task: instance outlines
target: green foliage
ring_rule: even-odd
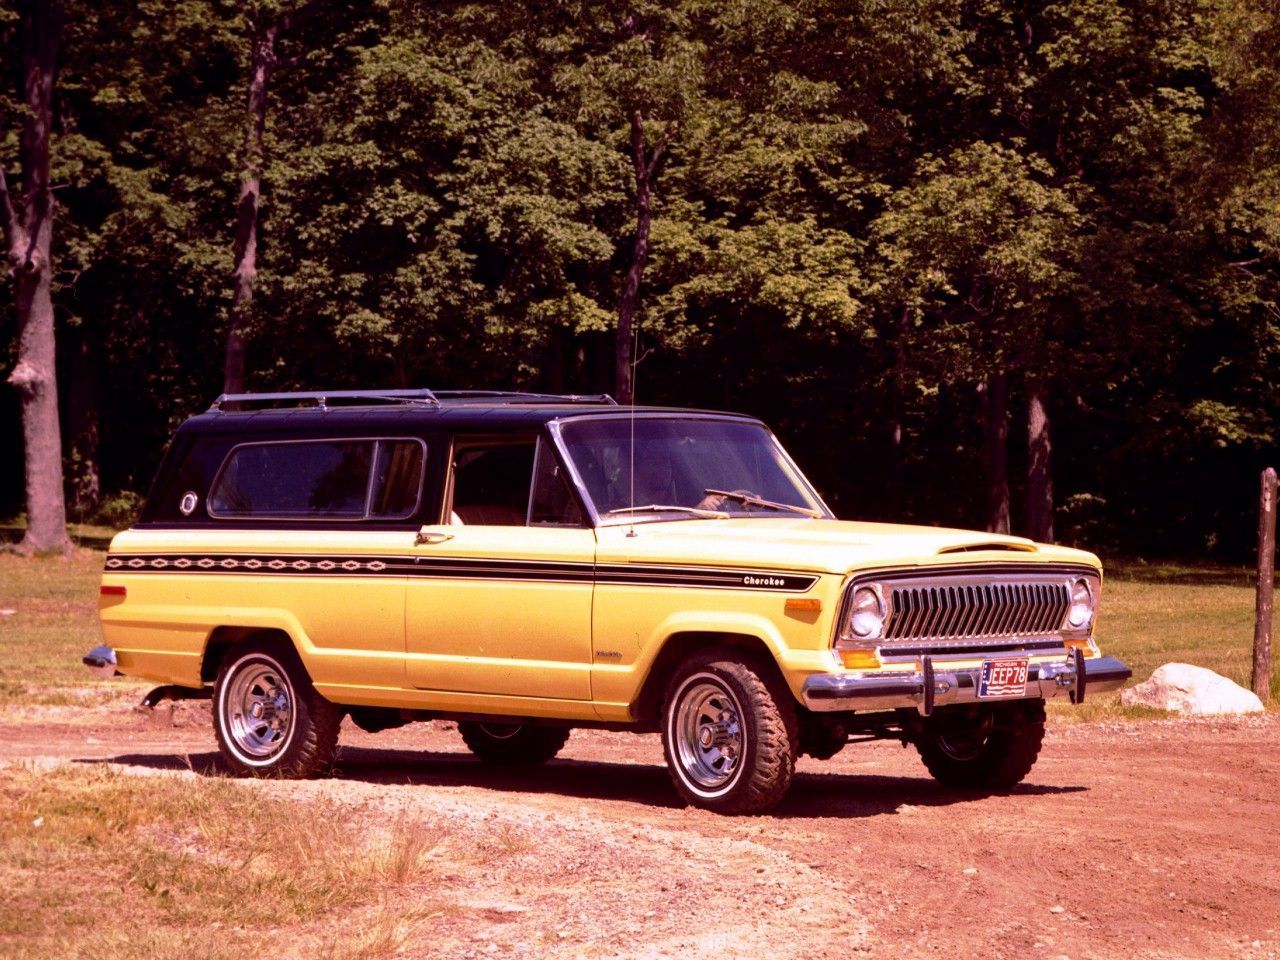
[[[103,499],[87,522],[100,526],[118,530],[127,528],[136,520],[143,504],[143,498],[137,493],[130,491],[124,491]]]
[[[1280,16],[1263,0],[1065,0],[1027,5],[998,0],[653,0],[621,6],[589,0],[438,5],[409,0],[326,4],[280,44],[285,63],[271,76],[256,293],[250,312],[249,372],[253,387],[408,385],[611,390],[613,319],[635,229],[631,118],[640,113],[646,146],[668,145],[654,190],[651,252],[637,307],[640,400],[746,409],[774,422],[841,512],[974,525],[982,495],[977,390],[994,368],[1008,371],[1018,412],[1024,375],[1048,379],[1063,533],[1132,549],[1245,551],[1255,470],[1275,454],[1280,331]],[[57,291],[63,357],[91,356],[104,490],[144,488],[172,424],[206,404],[220,385],[252,22],[299,8],[292,3],[68,1],[55,137]],[[16,148],[16,99],[0,90],[0,161],[11,171]],[[20,467],[14,457],[0,476],[0,506],[19,507]],[[0,0],[0,50],[16,50],[16,2]],[[1021,424],[1011,425],[1013,475],[1022,469]],[[0,405],[0,443],[17,434],[9,408]]]

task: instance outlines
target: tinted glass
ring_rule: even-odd
[[[372,500],[369,516],[382,519],[406,519],[416,512],[422,484],[423,468],[423,445],[414,440],[383,440],[378,442]]]
[[[233,517],[317,517],[359,519],[365,517],[374,447],[374,441],[311,441],[241,446],[232,452],[218,477],[209,499],[210,513],[216,516]]]
[[[526,521],[535,446],[535,440],[530,440],[491,446],[475,446],[460,443],[455,459],[452,511],[466,525],[524,526]]]
[[[766,430],[756,424],[710,420],[637,418],[634,424],[624,419],[592,420],[565,424],[562,434],[566,449],[600,514],[636,506],[661,505],[763,515],[780,515],[778,508],[718,498],[708,493],[712,490],[727,491],[821,513],[821,508]]]
[[[549,445],[544,443],[539,445],[535,468],[529,520],[531,525],[579,526],[584,523],[582,511],[572,492],[568,480]]]

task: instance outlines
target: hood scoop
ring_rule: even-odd
[[[1001,542],[979,542],[942,547],[937,551],[938,555],[974,552],[998,551],[1011,552],[1022,552],[1026,553],[1037,552],[1035,545],[1029,542],[1025,543],[1003,541]]]

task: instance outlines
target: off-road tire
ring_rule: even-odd
[[[215,684],[212,709],[214,729],[222,755],[233,772],[246,776],[301,779],[330,771],[336,756],[339,730],[344,711],[317,692],[291,644],[273,639],[247,642],[230,652],[220,667]],[[251,715],[253,703],[285,704],[289,718],[277,732],[271,726],[271,718],[255,720]]]
[[[554,758],[567,742],[571,731],[567,728],[538,726],[527,724],[486,724],[473,721],[463,721],[458,724],[459,731],[468,748],[481,760],[488,763],[511,766],[543,764]]]
[[[926,767],[935,779],[945,785],[964,789],[992,791],[1012,788],[1027,776],[1036,762],[1043,740],[1046,720],[1044,700],[1034,699],[996,706],[967,708],[964,712],[939,713],[930,718],[916,741],[916,746]],[[953,739],[963,742],[967,738],[970,742],[960,749],[952,744]]]
[[[679,795],[690,804],[724,814],[759,814],[774,808],[789,790],[799,750],[796,704],[785,686],[775,679],[763,660],[735,650],[711,650],[684,663],[671,677],[663,701],[662,742],[670,776]],[[726,746],[737,755],[731,761],[715,753]],[[724,744],[704,744],[704,737]]]

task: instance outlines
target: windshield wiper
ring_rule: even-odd
[[[815,510],[794,505],[767,500],[751,494],[739,491],[728,491],[712,488],[706,488],[703,495],[714,495],[733,500],[742,504],[792,512],[816,519],[822,519],[822,514]]]
[[[648,504],[644,505],[618,508],[607,511],[603,516],[611,516],[647,512],[674,512],[688,514],[698,517],[717,519],[728,519],[729,515],[724,512],[684,506],[672,505]]]

